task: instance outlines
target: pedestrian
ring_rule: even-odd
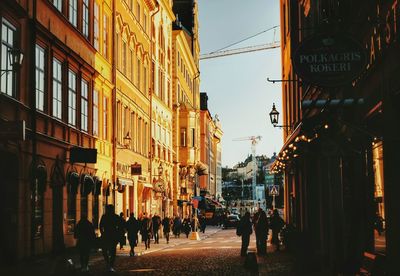
[[[120,250],[123,250],[123,246],[126,245],[126,238],[125,234],[126,230],[126,223],[125,219],[124,214],[125,213],[121,212],[119,218],[120,218],[119,221],[120,225],[119,230],[119,238]]]
[[[134,256],[135,254],[134,249],[137,245],[138,237],[138,233],[140,229],[140,225],[139,221],[135,218],[133,213],[130,213],[130,215],[128,221],[126,222],[126,226],[128,237],[130,248],[131,246],[130,252],[130,256]]]
[[[159,231],[161,224],[161,218],[156,213],[152,218],[153,233],[154,237],[154,242],[155,244],[159,244]]]
[[[200,229],[202,233],[205,233],[206,225],[206,219],[204,215],[202,216],[201,216],[199,221],[200,225]]]
[[[171,220],[167,215],[163,220],[162,223],[164,236],[165,236],[167,244],[169,243],[169,239],[170,235],[172,221]]]
[[[260,208],[258,212],[257,219],[254,226],[256,237],[256,243],[257,253],[260,255],[265,255],[267,252],[267,244],[268,232],[269,228],[266,213]]]
[[[182,224],[182,229],[184,233],[185,233],[187,238],[188,238],[190,232],[191,226],[190,219],[188,215],[183,221]]]
[[[145,244],[145,250],[150,249],[150,241],[152,237],[153,228],[152,226],[152,222],[151,218],[147,217],[145,212],[144,214],[143,212],[143,218],[141,224],[141,228],[140,232],[142,237],[142,240]]]
[[[247,254],[248,247],[250,242],[250,236],[252,233],[252,224],[250,216],[250,213],[247,211],[244,215],[242,219],[241,219],[237,229],[237,235],[241,236],[242,240],[241,251],[241,256],[246,256]]]
[[[280,216],[277,209],[274,209],[270,224],[270,227],[272,231],[272,236],[271,243],[275,245],[276,249],[276,251],[279,251],[280,249],[280,245],[279,234],[285,224],[283,220]]]
[[[94,244],[96,238],[95,231],[93,225],[87,218],[87,214],[82,214],[80,220],[76,226],[74,234],[74,238],[77,239],[77,246],[80,256],[81,271],[85,272],[89,271],[89,265],[88,267],[90,251]]]
[[[180,236],[180,235],[182,228],[182,222],[181,218],[177,215],[176,215],[173,222],[173,233],[175,237],[175,238],[179,238]]]
[[[107,267],[110,272],[115,272],[114,265],[116,254],[116,247],[118,243],[119,239],[120,228],[120,220],[119,216],[115,214],[114,205],[111,204],[106,206],[105,214],[101,217],[100,224],[100,228],[102,243],[102,250],[105,261]]]

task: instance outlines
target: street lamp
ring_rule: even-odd
[[[21,51],[20,49],[15,48],[11,48],[7,50],[8,54],[9,64],[12,68],[10,69],[1,69],[1,75],[3,75],[5,73],[11,72],[18,68],[18,67],[22,65],[24,55]],[[8,66],[6,67],[7,68],[8,68]]]
[[[274,102],[273,105],[271,112],[269,113],[271,124],[275,127],[283,128],[287,128],[289,129],[292,127],[289,125],[278,125],[279,119],[279,113],[276,108]]]
[[[124,143],[121,147],[117,147],[117,149],[128,149],[131,143],[132,139],[130,135],[130,134],[129,130],[124,137],[123,139]]]

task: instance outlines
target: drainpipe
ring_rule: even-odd
[[[152,163],[153,157],[152,136],[152,96],[154,91],[155,83],[155,75],[154,77],[155,70],[155,64],[154,62],[154,68],[152,67],[154,71],[150,72],[154,75],[149,79],[153,79],[151,87],[149,89],[149,93],[150,107],[149,111],[150,126],[149,134],[150,144],[150,153],[149,172],[149,180],[152,185]],[[160,11],[160,7],[158,2],[156,2],[156,6],[157,10],[153,13],[152,13],[150,17],[151,20],[150,25],[151,23],[150,29],[151,27],[150,42],[150,58],[151,64],[152,66],[153,64],[153,44],[152,46],[153,40],[152,42],[153,34],[153,30],[152,25],[154,18],[155,15]]]
[[[35,178],[33,173],[36,168],[37,156],[36,121],[37,114],[36,109],[36,86],[35,71],[36,57],[35,53],[36,37],[36,7],[37,5],[36,0],[33,0],[32,5],[32,18],[30,24],[30,42],[31,46],[29,50],[28,49],[29,55],[30,66],[29,68],[31,97],[30,98],[31,114],[32,118],[31,122],[32,134],[32,171],[30,172],[31,190],[31,225],[30,254],[32,258],[35,254],[35,242],[34,235],[35,231],[34,227],[35,215],[35,200],[36,192],[35,185],[36,187]],[[21,70],[19,73],[19,78],[21,75]]]
[[[117,164],[116,155],[116,149],[117,151],[116,142],[117,112],[117,99],[116,95],[117,91],[116,82],[116,68],[117,50],[119,50],[115,48],[115,42],[117,38],[116,35],[116,30],[115,26],[116,22],[116,1],[114,0],[112,2],[113,17],[112,15],[112,32],[113,36],[112,43],[112,81],[114,85],[112,92],[112,135],[111,139],[112,143],[112,150],[113,154],[112,159],[112,190],[113,204],[115,209],[116,207],[115,189],[116,185],[116,162]]]

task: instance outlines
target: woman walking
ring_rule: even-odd
[[[264,212],[261,208],[259,211],[257,222],[256,220],[255,225],[256,241],[257,253],[260,255],[265,255],[267,252],[267,246],[268,230],[269,230],[267,218],[265,211]]]

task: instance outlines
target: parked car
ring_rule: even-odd
[[[230,227],[232,227],[236,228],[238,225],[240,221],[239,216],[235,214],[231,214],[227,216],[224,222],[224,229],[226,229]]]

